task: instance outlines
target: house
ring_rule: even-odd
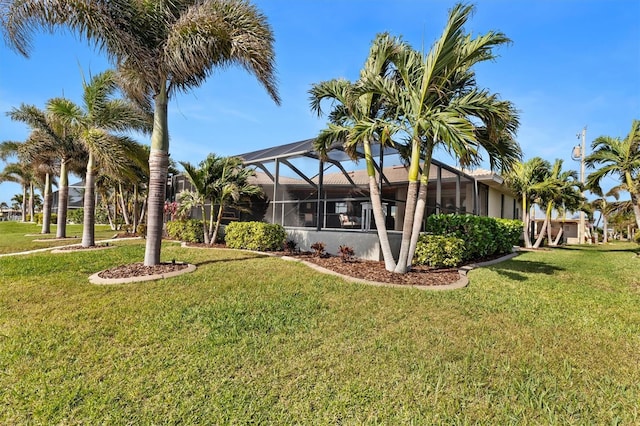
[[[256,175],[253,182],[263,188],[267,200],[256,200],[250,204],[251,213],[239,213],[228,219],[260,220],[283,225],[287,230],[289,237],[297,242],[300,249],[307,250],[314,242],[323,241],[329,253],[336,253],[341,244],[354,248],[356,257],[378,260],[382,259],[369,196],[369,183],[361,149],[355,152],[360,161],[353,162],[341,145],[335,145],[322,159],[313,147],[313,138],[301,141],[251,152],[239,155],[246,165],[256,167]],[[467,171],[452,167],[433,159],[429,171],[426,216],[436,213],[462,213],[514,219],[521,216],[521,205],[497,173],[484,170]],[[381,194],[386,225],[393,251],[399,252],[407,188],[407,171],[394,148],[376,145],[372,147],[375,160],[376,178]],[[190,188],[184,176],[178,176],[171,179],[169,192],[172,202],[182,190]],[[194,211],[192,217],[201,215]]]

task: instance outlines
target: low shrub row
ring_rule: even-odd
[[[282,250],[286,242],[286,230],[280,225],[254,221],[252,222],[233,222],[228,225],[225,230],[225,240],[227,247],[231,248],[264,251],[273,251]]]
[[[167,234],[170,238],[185,242],[198,243],[204,242],[204,234],[202,222],[194,219],[189,219],[187,220],[182,220],[170,221],[166,223],[166,230]]]
[[[449,214],[436,214],[428,217],[426,228],[427,234],[420,237],[413,263],[420,264],[425,264],[436,267],[451,266],[457,266],[463,262],[477,260],[495,255],[510,253],[514,246],[518,244],[522,234],[523,226],[521,221],[469,215]],[[460,242],[464,248],[460,254]]]

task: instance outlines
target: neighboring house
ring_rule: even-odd
[[[355,164],[338,145],[328,153],[327,158],[321,159],[313,148],[313,138],[239,155],[247,165],[256,167],[257,173],[252,183],[262,186],[267,200],[254,200],[249,207],[252,213],[230,213],[226,220],[262,220],[283,225],[302,250],[317,241],[325,242],[329,253],[336,253],[339,245],[346,244],[355,249],[358,257],[379,260],[381,256],[370,203],[368,177],[362,160]],[[498,174],[483,170],[463,171],[434,160],[431,165],[427,195],[427,215],[435,213],[463,213],[512,219],[521,217],[521,205]],[[399,250],[407,188],[407,170],[401,163],[395,149],[386,147],[383,153],[375,146],[377,175],[386,217],[385,221],[393,248]],[[171,178],[168,195],[171,201],[176,200],[179,193],[191,187],[185,177],[180,175]],[[200,212],[193,211],[192,217],[200,217]],[[384,165],[395,161],[396,165]],[[360,151],[359,158],[365,158]]]

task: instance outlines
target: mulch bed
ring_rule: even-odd
[[[344,262],[340,256],[315,256],[309,252],[286,252],[270,252],[270,254],[281,256],[287,256],[313,263],[324,268],[344,275],[375,282],[404,285],[425,286],[435,286],[451,284],[457,281],[460,277],[457,268],[437,269],[425,266],[413,266],[410,272],[403,274],[398,274],[387,271],[383,262],[357,259]],[[211,246],[200,244],[188,243],[187,247],[212,248],[226,248],[225,244],[215,244]]]
[[[154,275],[164,274],[172,272],[188,268],[188,264],[184,263],[162,263],[158,265],[150,266],[145,266],[142,262],[138,263],[123,265],[106,270],[99,273],[98,276],[105,279],[115,279]]]

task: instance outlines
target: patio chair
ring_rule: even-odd
[[[348,216],[347,214],[341,213],[340,212],[339,217],[340,223],[342,228],[355,228],[360,227],[360,224],[357,218]]]

